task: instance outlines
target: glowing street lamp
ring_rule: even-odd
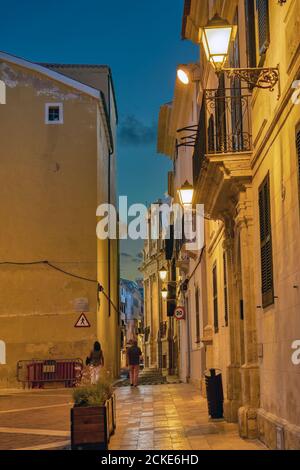
[[[178,191],[179,196],[181,205],[184,206],[188,206],[192,205],[194,196],[194,189],[192,185],[187,181],[184,184]]]
[[[166,281],[168,273],[168,272],[164,266],[159,272],[159,274],[161,281],[164,281],[162,282]]]
[[[248,83],[250,86],[273,91],[276,84],[279,83],[280,76],[279,71],[279,64],[277,67],[239,68],[225,68],[229,53],[230,44],[235,40],[237,32],[237,25],[232,25],[225,19],[216,14],[203,29],[200,29],[200,41],[202,40],[203,47],[208,61],[211,63],[217,73],[223,72],[230,78],[236,77]],[[279,95],[280,93],[280,83],[279,85]]]
[[[167,300],[168,294],[168,290],[165,288],[161,290],[161,293],[163,300]]]
[[[180,68],[180,69],[177,70],[177,76],[181,83],[185,85],[188,85],[190,81],[189,74],[184,70]]]
[[[202,30],[202,42],[208,61],[214,66],[215,70],[219,71],[223,69],[228,58],[230,43],[236,39],[237,27],[229,24],[228,20],[222,19],[217,13]]]

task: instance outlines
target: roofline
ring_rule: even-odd
[[[6,61],[14,64],[31,70],[41,74],[55,81],[57,81],[63,84],[81,92],[88,95],[97,100],[101,103],[103,110],[103,115],[105,119],[107,127],[109,146],[111,151],[113,152],[113,141],[111,129],[106,105],[104,95],[101,91],[77,81],[64,75],[54,71],[46,67],[41,65],[7,53],[0,51],[0,60]]]
[[[41,65],[7,53],[0,51],[0,59],[10,62],[25,68],[30,69],[36,72],[47,76],[52,79],[62,83],[75,89],[91,96],[97,99],[100,97],[100,92],[96,89],[77,81],[57,72],[53,71],[46,67]]]
[[[79,67],[84,68],[92,68],[107,69],[111,85],[114,102],[115,109],[116,115],[116,120],[118,124],[118,111],[116,99],[115,89],[113,80],[112,75],[112,71],[110,67],[110,66],[102,64],[77,64],[55,63],[40,63],[38,64],[47,68],[50,67],[60,68],[58,67],[65,68]]]

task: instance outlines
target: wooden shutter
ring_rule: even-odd
[[[270,33],[269,10],[269,0],[256,0],[257,7],[258,23],[259,52],[262,57],[268,48],[270,43]]]
[[[217,276],[217,266],[215,265],[213,269],[213,303],[214,323],[214,329],[215,333],[218,333],[219,329],[218,312],[218,295]]]
[[[196,139],[193,157],[193,180],[195,186],[201,171],[202,165],[205,159],[206,149],[206,112],[205,101],[203,101],[200,113]]]
[[[246,26],[246,34],[247,48],[248,66],[255,68],[257,64],[256,59],[256,46],[255,23],[255,11],[254,0],[245,0],[245,4]]]
[[[175,172],[171,171],[169,172],[168,173],[168,194],[169,196],[174,198],[175,194],[174,187],[174,173]]]
[[[260,225],[261,260],[262,307],[264,308],[274,303],[273,267],[272,244],[271,222],[270,201],[270,187],[269,174],[263,182],[259,189],[259,203]]]
[[[170,238],[166,238],[165,243],[165,256],[166,260],[172,260],[173,256],[174,244],[174,225],[170,225]]]

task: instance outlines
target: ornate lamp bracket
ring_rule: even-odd
[[[230,78],[236,77],[248,83],[250,86],[263,89],[268,89],[273,92],[275,87],[278,83],[279,89],[279,96],[280,94],[280,81],[279,66],[272,68],[224,68],[219,72],[224,72]]]

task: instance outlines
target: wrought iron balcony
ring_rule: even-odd
[[[232,88],[207,89],[205,92],[199,120],[197,135],[195,142],[193,161],[194,183],[198,180],[203,164],[209,155],[231,155],[244,152],[251,152],[252,148],[251,115],[251,95],[248,88],[242,88],[237,86]]]
[[[210,89],[206,90],[205,95],[206,121],[206,154],[220,154],[246,152],[250,152],[252,148],[251,119],[250,103],[251,97],[249,90],[236,87],[237,88]]]

